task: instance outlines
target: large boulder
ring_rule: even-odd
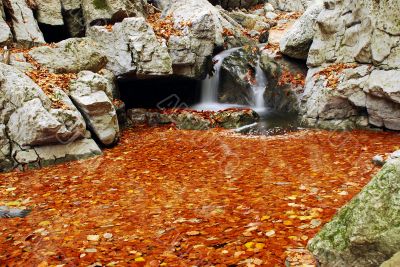
[[[111,70],[116,75],[130,74],[145,75],[163,75],[172,74],[172,64],[166,44],[158,41],[152,28],[146,22],[144,18],[128,18],[119,23],[115,24],[110,30],[102,26],[97,26],[91,27],[88,31],[88,36],[97,42],[101,47],[100,51],[106,55],[108,59],[107,69]]]
[[[12,24],[14,35],[14,37],[18,44],[25,47],[30,47],[37,44],[41,44],[45,43],[43,35],[39,28],[36,20],[34,17],[33,11],[29,8],[25,0],[12,0],[14,1],[9,1],[15,17]]]
[[[322,266],[334,266],[375,267],[387,260],[400,249],[400,229],[397,222],[400,215],[400,169],[400,159],[394,159],[385,164],[383,168],[359,194],[355,197],[336,214],[332,221],[326,224],[322,229],[310,242],[308,247],[317,258]]]
[[[117,115],[112,100],[112,90],[113,84],[106,78],[98,74],[88,71],[83,71],[78,74],[77,79],[70,84],[69,89],[70,96],[87,121],[89,127],[104,145],[112,145],[119,139],[119,128]]]
[[[306,60],[308,56],[308,52],[311,46],[314,36],[315,31],[314,26],[316,19],[320,12],[322,11],[323,7],[322,3],[317,3],[307,9],[305,13],[297,20],[289,30],[285,32],[285,33],[280,41],[280,51],[284,54],[293,58]]]
[[[88,70],[96,72],[102,69],[107,64],[107,59],[105,55],[100,52],[101,50],[99,45],[91,39],[87,38],[72,38],[56,43],[55,47],[47,46],[41,46],[33,49],[28,53],[35,61],[52,72],[57,73],[70,73],[72,72],[77,73],[83,70]]]

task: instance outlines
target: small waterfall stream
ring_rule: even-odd
[[[224,59],[240,48],[238,48],[233,48],[222,52],[214,57],[212,61],[216,62],[214,66],[215,68],[215,72],[213,76],[209,76],[202,82],[201,95],[201,102],[193,107],[194,109],[199,110],[207,110],[214,111],[229,108],[251,108],[260,114],[264,114],[268,111],[266,105],[265,107],[264,94],[267,84],[267,80],[265,75],[262,69],[261,70],[259,59],[257,65],[255,72],[255,83],[251,86],[254,105],[248,106],[244,106],[236,104],[220,103],[218,101],[218,93],[220,82],[220,75],[221,69]]]

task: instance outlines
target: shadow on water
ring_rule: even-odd
[[[250,135],[263,135],[267,136],[280,135],[296,131],[302,129],[299,116],[295,113],[286,113],[274,111],[271,111],[267,113],[260,115],[260,120],[257,124],[242,131],[239,133]]]

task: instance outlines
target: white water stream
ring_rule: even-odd
[[[255,84],[251,86],[254,105],[250,106],[244,106],[236,104],[218,103],[218,92],[220,80],[220,73],[223,61],[227,56],[241,48],[232,48],[221,53],[215,56],[213,60],[215,63],[215,72],[213,76],[208,76],[202,83],[201,102],[193,107],[194,109],[199,110],[206,110],[215,111],[219,110],[233,107],[238,108],[242,107],[245,108],[251,108],[261,115],[267,113],[267,108],[265,105],[264,97],[263,97],[267,84],[267,80],[265,75],[260,66],[259,62],[257,62],[257,66],[255,72]]]

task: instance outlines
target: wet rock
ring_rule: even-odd
[[[78,78],[69,85],[69,93],[71,98],[74,102],[85,118],[89,127],[104,145],[113,145],[119,138],[119,126],[116,111],[112,102],[113,99],[112,92],[113,83],[112,85],[109,80],[98,74],[88,71],[83,71],[78,74]]]
[[[379,155],[375,155],[372,159],[372,161],[375,165],[379,166],[383,166],[385,163],[385,158],[384,160],[383,156]]]
[[[304,85],[303,81],[307,72],[306,66],[299,63],[288,58],[280,57],[267,49],[262,49],[260,57],[260,65],[266,76],[268,81],[264,99],[269,106],[278,111],[290,113],[299,111],[300,99],[304,89]]]
[[[174,74],[197,79],[201,79],[205,77],[208,71],[208,67],[211,62],[211,58],[215,47],[236,47],[255,42],[243,34],[244,28],[228,15],[230,14],[221,8],[212,6],[207,0],[188,0],[184,1],[174,1],[164,12],[172,15],[176,26],[181,22],[192,21],[192,27],[183,27],[181,36],[170,38],[168,45],[169,51],[173,62]],[[224,34],[228,30],[231,34]]]
[[[249,105],[253,103],[251,87],[254,79],[255,71],[258,59],[258,47],[248,47],[239,49],[233,52],[228,56],[224,60],[221,66],[219,96],[219,101],[223,103],[232,103],[245,105]]]
[[[45,43],[43,35],[38,26],[36,19],[35,20],[32,10],[28,6],[25,0],[14,0],[10,1],[12,9],[13,9],[16,20],[13,21],[13,27],[14,37],[17,43],[22,46],[26,47],[30,47],[36,44],[41,44]]]
[[[173,123],[178,129],[199,130],[206,130],[215,127],[219,127],[231,129],[232,128],[236,128],[256,122],[259,118],[258,114],[252,110],[242,109],[223,110],[215,112],[199,112],[191,110],[159,110],[133,109],[129,109],[127,113],[128,118],[132,125],[141,125],[145,124],[152,125],[160,125]]]
[[[310,242],[308,246],[309,250],[317,257],[322,266],[358,266],[363,267],[374,266],[378,266],[388,259],[400,249],[400,241],[398,228],[395,223],[400,215],[398,210],[400,195],[400,160],[396,159],[384,165],[383,169],[368,183],[366,187],[336,214],[332,221],[326,224],[322,229]]]
[[[57,73],[66,73],[73,72],[77,73],[83,70],[88,70],[96,72],[103,68],[107,62],[105,55],[99,52],[100,50],[99,46],[92,40],[88,38],[71,38],[58,43],[57,43],[55,47],[43,46],[32,49],[28,54],[42,66],[47,68],[49,71]]]
[[[171,58],[168,53],[168,50],[165,44],[158,41],[153,30],[146,22],[144,18],[128,18],[122,22],[114,25],[111,31],[101,26],[91,27],[88,31],[88,35],[100,45],[100,51],[106,55],[108,59],[107,69],[111,70],[116,75],[130,74],[147,75],[163,75],[172,74],[172,65]]]
[[[318,3],[308,8],[304,14],[297,20],[289,30],[285,32],[285,33],[280,41],[280,51],[285,55],[298,59],[302,59],[306,60],[308,56],[308,52],[311,46],[314,36],[315,31],[314,28],[315,22],[320,12],[322,11],[323,7],[322,3]]]

